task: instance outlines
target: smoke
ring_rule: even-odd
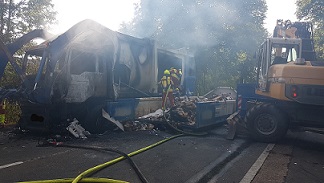
[[[155,3],[142,1],[141,8],[143,11],[144,19],[151,16],[154,23],[153,26],[143,26],[142,33],[142,37],[158,37],[159,33],[169,34],[170,36],[175,35],[173,40],[177,40],[185,45],[192,45],[193,43],[197,45],[211,45],[216,41],[217,37],[221,37],[220,32],[234,20],[239,16],[233,6],[229,8],[229,4],[225,1],[200,1],[196,2],[190,1],[184,1],[165,0]]]
[[[256,22],[251,11],[257,10],[260,2],[264,0],[232,0],[230,1],[224,0],[162,0],[156,1],[142,0],[139,7],[140,7],[134,20],[131,24],[135,27],[135,32],[132,34],[137,37],[149,37],[154,39],[173,48],[186,47],[209,47],[214,45],[223,43],[225,39],[235,36],[244,38],[245,34],[249,33],[248,30],[253,28],[246,23],[251,22]],[[243,35],[237,35],[238,31],[242,31]]]
[[[198,45],[212,45],[216,42],[218,37],[222,37],[221,32],[228,26],[230,26],[230,20],[234,20],[237,16],[236,12],[232,10],[225,4],[220,4],[218,5],[214,4],[210,4],[205,2],[200,4],[198,11],[197,8],[192,6],[188,13],[190,15],[190,19],[193,19],[192,23],[194,27],[194,32],[185,32],[184,36],[186,41],[186,46],[193,42]]]

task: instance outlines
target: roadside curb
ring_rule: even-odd
[[[199,172],[186,181],[185,183],[200,183],[207,182],[222,168],[225,164],[233,159],[240,154],[243,150],[249,146],[250,142],[247,142],[249,141],[239,139],[232,145],[230,149],[228,149],[228,153],[225,153],[212,162],[207,166]]]

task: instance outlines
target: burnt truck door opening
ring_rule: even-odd
[[[68,74],[66,75],[66,79],[69,84],[68,91],[65,100],[68,103],[78,103],[83,102],[92,97],[104,97],[108,89],[107,88],[107,74],[111,74],[107,69],[103,69],[106,67],[106,63],[111,61],[110,59],[104,56],[104,54],[97,51],[91,50],[76,49],[74,48],[70,49],[67,55]]]

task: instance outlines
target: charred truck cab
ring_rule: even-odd
[[[315,55],[312,37],[311,24],[306,22],[297,22],[295,23],[278,21],[273,38],[268,38],[261,46],[257,54],[257,84],[239,84],[237,87],[239,106],[239,115],[253,138],[258,141],[271,142],[281,139],[286,133],[289,127],[324,127],[323,119],[324,115],[324,62],[315,61]]]
[[[164,70],[173,67],[183,70],[182,80],[183,92],[195,93],[195,65],[193,57],[185,53],[175,50],[168,50],[160,48],[154,40],[136,38],[113,31],[91,20],[86,20],[77,24],[66,32],[46,43],[26,52],[25,58],[35,55],[41,57],[39,69],[36,76],[28,76],[32,85],[27,93],[28,97],[21,101],[22,116],[19,123],[22,128],[27,130],[50,131],[61,125],[67,125],[68,121],[77,118],[85,128],[91,132],[102,132],[109,124],[102,119],[102,108],[117,120],[128,120],[156,110],[160,108],[161,92],[158,83],[163,74]]]

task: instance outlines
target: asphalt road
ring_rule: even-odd
[[[209,135],[203,137],[191,136],[185,136],[176,138],[132,157],[132,158],[149,182],[252,182],[285,182],[289,183],[302,182],[324,182],[324,136],[307,132],[292,133],[288,134],[285,139],[275,144],[270,144],[251,142],[244,133],[240,132],[239,136],[233,141],[225,139],[226,133],[226,127],[220,127],[210,131]],[[10,135],[3,131],[0,135],[0,147],[1,151],[0,162],[0,182],[11,182],[67,178],[73,178],[82,172],[92,167],[120,157],[117,153],[61,147],[37,147],[38,143],[42,141],[43,137],[27,135]],[[139,131],[135,132],[112,133],[83,140],[79,139],[71,139],[63,143],[81,146],[92,146],[117,149],[124,152],[129,153],[150,145],[174,135],[159,131]],[[91,176],[103,177],[132,182],[141,182],[128,161],[123,160]]]
[[[310,132],[288,132],[285,138],[275,144],[269,144],[253,142],[250,146],[243,151],[224,167],[222,171],[213,177],[209,182],[215,182],[220,183],[224,182],[239,183],[244,183],[249,182],[258,183],[262,182],[273,183],[324,183],[324,135]]]
[[[132,158],[149,182],[183,182],[202,179],[213,169],[217,169],[218,163],[226,163],[228,157],[238,150],[246,141],[242,139],[238,139],[234,141],[229,141],[225,139],[226,129],[222,127],[215,130],[211,131],[209,135],[203,137],[191,136],[185,136],[176,138],[137,155]],[[1,140],[0,175],[0,182],[10,182],[53,179],[64,178],[71,178],[75,177],[82,172],[97,165],[107,162],[120,156],[116,153],[61,147],[37,147],[38,143],[42,141],[40,137],[25,135],[14,136],[10,138],[4,134]],[[132,152],[172,136],[173,135],[164,132],[148,131],[139,131],[135,132],[112,133],[83,140],[70,140],[64,143],[82,146],[92,146],[117,149],[126,153]],[[108,177],[114,179],[132,182],[140,182],[133,169],[127,161],[121,161],[95,174],[94,177]],[[211,168],[205,169],[212,164]]]

